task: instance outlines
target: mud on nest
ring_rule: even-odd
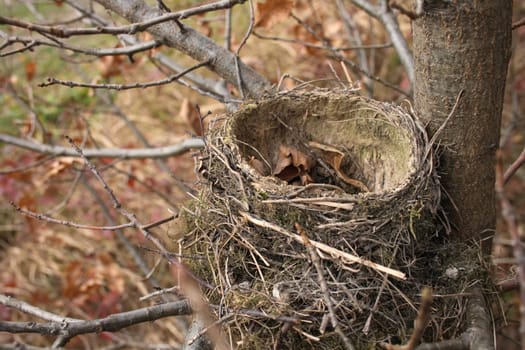
[[[331,317],[335,317],[340,328],[358,347],[371,348],[379,341],[407,340],[412,329],[423,284],[442,272],[430,270],[433,257],[429,256],[431,236],[435,234],[433,223],[439,200],[440,192],[424,128],[409,111],[396,105],[381,103],[347,92],[317,91],[305,93],[284,93],[247,104],[210,132],[201,165],[202,189],[198,198],[183,216],[191,230],[184,238],[185,251],[204,258],[187,261],[198,276],[215,286],[207,295],[211,304],[217,305],[218,318],[230,314],[223,324],[227,336],[239,348],[253,349],[294,348],[336,349],[343,347],[341,339],[335,334]],[[425,340],[443,336],[444,330],[438,325],[430,329]],[[318,260],[315,264],[306,245],[312,245]],[[323,271],[321,279],[318,273],[319,267]]]

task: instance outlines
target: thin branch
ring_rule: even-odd
[[[525,148],[524,148],[518,157],[509,167],[505,172],[503,176],[503,184],[506,185],[517,171],[525,162]]]
[[[253,30],[255,17],[254,11],[253,0],[249,0],[250,16],[249,26],[241,42],[236,51],[235,56],[235,64],[237,76],[237,83],[240,93],[241,99],[245,100],[245,96],[243,86],[243,78],[241,73],[240,64],[240,52],[246,43]]]
[[[81,321],[77,319],[61,316],[44,310],[10,296],[7,296],[3,294],[0,294],[0,304],[17,310],[27,314],[32,315],[44,320],[57,323],[64,322],[62,321],[70,322]]]
[[[418,311],[417,317],[414,323],[414,329],[412,334],[407,344],[403,345],[397,345],[385,343],[381,343],[382,347],[388,350],[414,350],[416,346],[421,340],[424,332],[430,320],[431,312],[431,308],[433,297],[431,289],[427,287],[425,287],[422,292],[421,300],[421,304]]]
[[[10,174],[28,171],[39,166],[56,158],[54,155],[48,155],[40,159],[35,161],[31,163],[14,168],[10,169],[0,169],[0,175]],[[1,133],[0,136],[1,138]]]
[[[371,16],[376,18],[379,16],[379,12],[377,8],[372,3],[367,0],[351,0],[354,4],[363,10]]]
[[[47,78],[46,82],[38,84],[39,87],[45,87],[57,84],[64,85],[70,87],[84,87],[97,89],[122,90],[154,87],[171,83],[177,80],[182,77],[186,74],[194,70],[207,65],[212,61],[208,60],[197,64],[175,75],[173,75],[167,78],[156,81],[144,83],[122,84],[105,84],[83,83],[78,83],[70,81],[65,81],[53,78]]]
[[[397,10],[402,14],[406,16],[412,20],[416,20],[417,18],[421,17],[422,13],[422,12],[413,11],[404,7],[403,5],[395,1],[390,1],[389,5],[392,9],[396,9]]]
[[[232,84],[237,85],[237,73],[235,67],[236,58],[234,54],[218,44],[211,39],[198,32],[189,26],[182,24],[183,31],[173,22],[166,22],[149,28],[148,32],[165,45],[175,48],[193,58],[200,63],[212,59],[210,69],[215,72],[224,79]],[[131,0],[127,1],[111,0],[96,0],[107,9],[112,11],[122,16],[131,22],[140,22],[158,15],[158,9],[150,6],[143,0]],[[242,78],[243,76],[243,87],[250,96],[256,98],[263,95],[267,91],[272,89],[271,83],[265,78],[243,63],[239,62]]]
[[[17,19],[0,16],[0,24],[4,24],[22,28],[43,34],[47,34],[61,38],[67,38],[72,36],[85,35],[112,34],[133,34],[144,31],[150,27],[165,22],[173,20],[179,20],[203,13],[231,8],[234,5],[243,3],[247,0],[224,0],[176,12],[172,12],[150,19],[123,26],[111,26],[91,28],[69,28],[62,26],[53,26],[41,25],[23,21]]]
[[[178,268],[180,274],[184,276],[187,280],[191,280],[210,289],[214,288],[210,284],[204,281],[195,275],[177,260],[173,258],[170,253],[159,239],[146,229],[146,225],[141,224],[135,215],[124,208],[112,190],[102,176],[95,165],[85,156],[82,149],[75,144],[69,136],[65,136],[68,141],[75,150],[83,159],[90,170],[102,185],[104,189],[108,194],[112,202],[114,207],[120,214],[128,219],[143,235],[147,239],[156,246],[169,263],[172,264]]]
[[[512,24],[512,30],[514,30],[520,27],[525,25],[525,17],[517,21]]]
[[[332,256],[337,257],[346,263],[350,264],[355,263],[363,265],[375,270],[382,272],[402,280],[406,280],[406,274],[402,272],[373,262],[334,248],[317,241],[310,240],[311,244],[317,249]],[[255,217],[246,212],[240,212],[241,216],[251,223],[258,226],[273,230],[286,236],[300,243],[303,242],[302,237],[272,223]]]
[[[80,224],[65,220],[56,219],[45,214],[35,212],[19,207],[14,202],[9,203],[19,212],[22,214],[35,219],[65,226],[72,227],[79,229],[85,229],[101,231],[103,230],[112,231],[129,228],[135,227],[133,223],[127,223],[119,225],[109,226],[100,226],[86,225]],[[167,222],[171,221],[175,219],[174,215],[156,221],[142,226],[143,229],[150,229],[154,227],[159,226]]]
[[[256,37],[263,40],[268,40],[284,42],[295,44],[307,47],[326,50],[327,49],[325,45],[321,45],[315,44],[297,39],[287,38],[274,36],[270,36],[264,35],[254,31],[252,34]],[[374,49],[384,49],[392,47],[392,43],[386,43],[384,44],[358,45],[354,45],[341,47],[331,47],[329,51],[344,51]]]
[[[336,315],[329,289],[325,279],[324,278],[324,271],[321,260],[315,248],[307,235],[305,230],[297,223],[295,223],[295,227],[301,236],[302,240],[310,255],[311,260],[316,269],[318,281],[320,285],[331,322],[333,328],[343,342],[344,345],[347,350],[353,350],[355,349],[351,341],[344,333],[339,325]]]
[[[133,159],[151,159],[166,158],[176,156],[186,152],[192,149],[200,149],[204,147],[204,141],[200,138],[190,138],[182,141],[181,143],[168,146],[151,148],[139,148],[135,149],[113,148],[86,149],[82,152],[86,158],[110,158]],[[36,152],[56,156],[68,156],[79,157],[79,154],[72,148],[43,144],[26,140],[5,134],[0,134],[0,141],[7,143]]]
[[[388,5],[388,0],[381,0],[381,5],[376,6],[367,0],[351,0],[354,4],[366,12],[371,16],[380,20],[384,26],[392,42],[405,69],[410,82],[414,84],[414,63],[412,54],[404,37],[399,28],[398,22],[390,7]]]
[[[5,43],[0,47],[0,51],[9,46],[19,43],[25,46],[21,49],[30,50],[37,46],[47,46],[70,51],[87,55],[99,57],[106,56],[126,55],[128,56],[158,47],[162,44],[157,41],[150,41],[124,47],[99,49],[95,48],[85,48],[73,45],[60,41],[49,41],[30,37],[8,36]],[[19,49],[7,52],[0,52],[0,57],[3,57],[15,54],[21,52]]]
[[[414,85],[414,62],[412,53],[399,27],[399,24],[396,17],[388,5],[387,0],[383,0],[383,7],[382,5],[378,17],[383,24],[392,42],[404,67],[411,85]]]

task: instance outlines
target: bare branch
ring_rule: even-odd
[[[26,322],[16,322],[0,321],[0,331],[5,331],[13,333],[36,333],[44,335],[59,336],[69,339],[78,335],[89,333],[97,333],[105,331],[110,332],[114,332],[127,327],[141,323],[154,321],[163,318],[171,316],[177,316],[190,315],[192,311],[188,301],[182,300],[147,307],[125,312],[113,314],[104,318],[92,320],[80,320],[64,318],[54,321],[46,323]]]
[[[524,148],[518,157],[509,167],[505,172],[503,176],[503,181],[504,185],[508,183],[512,177],[516,172],[525,162],[525,148]]]
[[[287,38],[274,36],[270,36],[264,35],[255,31],[251,34],[260,39],[278,41],[290,43],[312,48],[321,49],[327,49],[325,45],[321,45],[315,44],[297,39]],[[392,43],[386,43],[384,44],[356,45],[347,46],[341,47],[331,47],[329,51],[344,51],[372,49],[383,49],[392,47]]]
[[[47,82],[38,84],[39,87],[46,87],[52,85],[58,84],[63,85],[70,87],[84,87],[98,89],[120,90],[124,90],[140,88],[144,89],[145,88],[154,87],[171,83],[177,80],[182,77],[186,74],[194,70],[209,64],[212,60],[209,60],[195,65],[179,73],[180,74],[173,75],[167,78],[156,81],[144,83],[122,84],[105,84],[83,83],[78,83],[70,81],[65,81],[53,78],[47,78]]]
[[[34,306],[23,301],[18,300],[13,297],[7,296],[3,294],[0,294],[0,304],[20,311],[27,314],[35,316],[41,319],[53,322],[57,322],[59,323],[64,321],[71,322],[80,321],[80,320],[72,318],[65,317],[55,314],[49,312]]]
[[[512,24],[512,30],[514,30],[520,27],[525,25],[525,18],[523,18],[513,23]]]
[[[367,0],[351,0],[354,4],[369,14],[369,15],[378,19],[382,22],[392,42],[407,73],[409,81],[413,84],[414,82],[414,66],[412,54],[404,37],[399,28],[399,25],[396,18],[388,4],[388,0],[381,0],[381,5],[375,6]]]
[[[0,51],[8,47],[17,43],[24,44],[23,48],[5,52],[0,52],[0,57],[3,57],[15,54],[26,50],[30,50],[38,46],[47,46],[83,54],[100,57],[104,56],[127,55],[131,55],[152,49],[161,45],[161,43],[154,41],[150,41],[129,46],[124,47],[100,49],[94,48],[85,48],[68,44],[62,41],[52,41],[28,37],[11,36],[3,35],[8,33],[0,31],[0,34],[5,37],[6,42],[0,46]]]
[[[134,227],[134,223],[127,223],[119,225],[107,226],[100,226],[86,225],[80,224],[65,220],[56,219],[45,214],[34,212],[20,207],[11,201],[11,205],[19,212],[24,215],[31,217],[35,219],[52,223],[80,229],[85,229],[101,231],[103,230],[112,231],[128,228]],[[149,224],[143,225],[142,229],[150,229],[154,227],[159,226],[167,222],[171,221],[175,219],[175,215],[173,215],[166,218],[158,220]]]
[[[400,30],[398,22],[392,10],[388,7],[387,0],[384,0],[384,6],[382,6],[378,17],[384,25],[387,32],[406,71],[409,80],[412,86],[414,83],[414,64],[412,52],[409,48],[406,40]]]
[[[104,189],[108,194],[112,202],[115,209],[124,217],[128,219],[143,236],[156,246],[169,263],[177,267],[181,276],[208,288],[210,289],[214,288],[210,284],[201,279],[188,269],[181,263],[178,260],[174,259],[170,253],[159,239],[152,234],[146,227],[146,225],[141,224],[135,215],[124,208],[116,196],[111,188],[104,179],[97,168],[85,155],[80,147],[74,143],[72,139],[68,136],[65,136],[68,141],[78,154],[82,157],[90,171],[94,174],[97,179],[102,185]]]
[[[158,40],[166,45],[178,49],[198,61],[203,62],[211,59],[210,68],[227,81],[237,86],[237,76],[235,66],[235,55],[215,42],[211,39],[203,35],[187,25],[181,24],[181,27],[172,22],[166,22],[149,28],[148,31]],[[122,16],[131,22],[141,22],[158,16],[159,11],[155,8],[148,5],[142,0],[131,0],[127,1],[119,0],[96,0],[106,8]],[[244,84],[243,87],[250,96],[256,98],[263,95],[265,91],[271,89],[271,85],[267,80],[252,69],[241,62],[239,62],[240,69]]]
[[[0,24],[5,24],[38,32],[42,34],[47,34],[61,38],[67,38],[72,36],[85,35],[112,34],[134,34],[143,31],[152,26],[165,22],[173,20],[180,20],[195,15],[213,11],[231,8],[233,6],[244,2],[247,0],[224,0],[176,12],[172,12],[150,19],[124,26],[112,26],[89,28],[69,28],[62,26],[54,26],[40,25],[2,16],[0,16]]]
[[[328,285],[324,277],[324,269],[322,265],[321,259],[312,243],[308,237],[306,231],[297,223],[295,223],[295,228],[299,233],[305,246],[309,253],[312,262],[316,269],[318,281],[320,285],[324,300],[327,307],[328,313],[333,327],[345,346],[346,350],[355,350],[354,346],[348,337],[344,333],[339,325],[335,312],[335,310]]]
[[[112,148],[90,149],[84,149],[84,155],[88,158],[111,158],[134,159],[145,159],[166,158],[176,156],[186,152],[192,149],[200,149],[204,147],[204,143],[201,138],[190,138],[182,141],[181,143],[169,146],[135,149]],[[30,141],[4,134],[0,134],[0,141],[7,143],[36,152],[57,156],[68,156],[79,157],[79,154],[72,148],[43,144]]]

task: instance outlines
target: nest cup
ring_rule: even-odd
[[[334,330],[334,320],[345,335],[359,348],[368,348],[380,341],[388,341],[393,336],[403,341],[408,339],[416,313],[423,280],[428,280],[428,267],[424,264],[429,234],[434,234],[433,218],[436,212],[440,194],[424,129],[410,112],[399,106],[375,101],[344,91],[318,91],[301,93],[284,93],[247,104],[210,132],[200,168],[202,187],[199,198],[183,215],[190,229],[184,240],[186,251],[202,258],[187,261],[198,276],[216,287],[207,294],[211,304],[216,305],[220,317],[231,315],[223,324],[225,332],[237,348],[255,349],[290,348],[343,349],[343,340]]]

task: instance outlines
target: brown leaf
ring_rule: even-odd
[[[25,72],[27,81],[31,82],[33,79],[36,73],[36,64],[34,61],[30,61],[25,64]]]
[[[253,168],[260,174],[264,176],[267,176],[267,170],[263,162],[253,156],[252,155],[248,161],[248,164]]]
[[[286,18],[292,10],[294,4],[294,0],[267,0],[261,3],[257,3],[258,19],[255,24],[256,27],[260,27],[269,28]]]
[[[305,184],[313,181],[308,173],[312,168],[315,163],[315,160],[304,153],[293,147],[281,145],[279,148],[279,152],[276,164],[274,168],[273,175],[285,181],[289,182],[300,176],[301,184]]]
[[[343,159],[345,155],[343,152],[332,146],[327,145],[312,141],[308,143],[311,147],[319,149],[323,152],[323,160],[329,164],[335,171],[338,177],[346,183],[355,187],[356,187],[362,191],[367,192],[369,191],[368,187],[362,182],[358,180],[350,178],[342,172],[341,167]]]

